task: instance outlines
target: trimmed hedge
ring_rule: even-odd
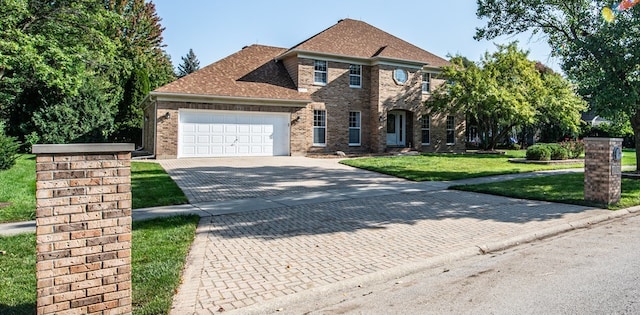
[[[538,160],[542,161],[555,160],[565,160],[571,158],[577,158],[583,153],[584,149],[584,145],[577,145],[572,142],[569,145],[568,142],[562,144],[554,143],[539,143],[532,146],[527,149],[526,156],[526,160]]]
[[[526,152],[526,159],[529,160],[535,160],[546,161],[550,160],[551,156],[551,151],[546,145],[542,144],[536,144],[534,145],[529,147]]]

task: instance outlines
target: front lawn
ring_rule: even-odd
[[[0,223],[34,220],[36,204],[35,199],[35,155],[21,155],[15,166],[8,170],[0,171]],[[162,206],[188,203],[186,196],[159,164],[151,162],[135,162],[131,162],[132,209],[158,206]],[[1,203],[9,203],[9,206],[2,206]]]
[[[132,255],[132,276],[133,314],[168,314],[172,301],[172,297],[180,282],[180,275],[183,268],[188,250],[194,238],[196,228],[199,220],[198,216],[192,215],[133,222]],[[0,251],[5,251],[5,254],[0,254],[0,308],[0,314],[35,314],[36,292],[35,265],[36,261],[35,244],[35,234],[22,234],[16,236],[0,237]]]
[[[426,154],[415,156],[403,156],[362,158],[343,160],[341,163],[355,167],[404,178],[415,181],[446,181],[487,176],[528,172],[546,170],[584,167],[584,163],[572,164],[549,165],[511,163],[507,159],[524,157],[524,150],[508,151],[506,155],[484,154]]]
[[[470,185],[466,185],[452,186],[451,189],[455,189],[526,199],[565,203],[599,207],[603,205],[595,204],[584,200],[584,173],[567,174],[517,179],[507,181]],[[620,209],[640,205],[640,180],[622,178],[621,201],[617,204],[607,207],[610,209]]]

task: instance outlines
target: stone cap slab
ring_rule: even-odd
[[[45,154],[68,153],[90,153],[113,152],[122,152],[133,151],[135,144],[131,143],[85,143],[83,144],[34,144],[32,147],[32,153],[37,154]]]

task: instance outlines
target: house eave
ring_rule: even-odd
[[[267,98],[238,97],[234,96],[207,95],[199,94],[176,93],[166,92],[157,92],[153,91],[149,95],[158,101],[175,102],[203,103],[220,104],[247,105],[279,106],[292,107],[303,107],[312,102],[310,99],[289,99]]]
[[[441,69],[441,66],[433,66],[426,62],[414,60],[406,59],[383,57],[379,56],[368,58],[345,55],[337,54],[333,54],[313,51],[293,49],[286,52],[275,58],[277,60],[282,60],[290,56],[296,56],[299,58],[303,58],[312,59],[316,58],[324,60],[349,63],[360,64],[369,66],[380,65],[387,65],[407,67],[417,69],[428,68],[434,70]]]

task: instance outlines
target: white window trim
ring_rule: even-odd
[[[422,145],[429,146],[431,141],[431,134],[430,130],[431,124],[431,115],[423,115],[421,118],[421,131],[428,130],[429,130],[429,135],[428,142],[422,142]],[[428,122],[428,128],[424,128],[423,122],[426,118]],[[421,139],[422,137],[422,132],[421,134]],[[423,140],[422,138],[421,141]]]
[[[401,68],[397,68],[392,71],[392,73],[393,79],[395,83],[399,85],[404,85],[408,80],[409,82],[409,72],[405,69]],[[404,81],[402,81],[398,80],[396,74],[398,72],[403,72],[406,77]]]
[[[350,135],[351,130],[353,129],[353,130],[357,129],[359,134],[358,140],[360,141],[357,143],[353,143],[349,142],[348,146],[361,146],[362,140],[362,115],[360,111],[350,111],[349,114],[349,125],[350,123],[350,119],[351,113],[358,113],[358,119],[359,117],[358,123],[359,121],[358,127],[351,127],[350,124],[348,129]]]
[[[328,65],[328,61],[324,60],[314,60],[314,72],[313,77],[314,85],[316,85],[325,86],[328,82],[328,72],[329,68]],[[326,78],[326,82],[320,82],[316,81],[316,73],[324,73]],[[316,62],[324,62],[325,64],[325,71],[322,71],[316,70]]]
[[[313,115],[313,131],[312,135],[313,139],[312,139],[314,148],[315,147],[326,147],[327,143],[327,119],[326,110],[314,110]],[[324,112],[324,126],[315,126],[315,111],[320,111]],[[315,130],[320,128],[324,128],[324,138],[325,142],[323,143],[316,143],[315,140]]]
[[[354,64],[350,64],[349,67],[349,86],[352,88],[361,88],[362,86],[362,65]],[[359,68],[359,74],[357,75],[351,74],[351,66],[355,66]],[[352,85],[351,82],[351,77],[358,77],[359,79],[360,84],[358,85]]]
[[[423,72],[421,88],[423,94],[431,94],[431,86],[432,82],[431,81],[432,77],[432,73],[430,72]],[[428,82],[428,91],[426,91],[424,90],[424,86],[425,82]],[[429,80],[428,81],[424,81],[424,76],[425,74],[428,75]]]
[[[447,134],[446,136],[448,139],[448,132],[451,130],[453,131],[453,142],[446,142],[446,145],[455,145],[455,139],[456,141],[455,132],[455,116],[447,116],[446,118],[445,125]],[[449,129],[447,125],[448,125],[447,123],[449,119],[449,117],[452,117],[453,119],[453,127],[452,129]],[[447,138],[446,140],[448,140]]]

